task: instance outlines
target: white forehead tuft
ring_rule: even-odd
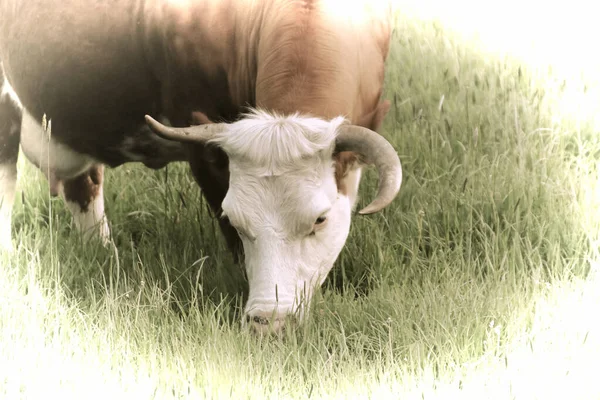
[[[235,164],[250,168],[259,168],[267,175],[280,175],[291,169],[296,169],[306,163],[302,160],[310,160],[323,151],[323,157],[330,157],[333,149],[337,128],[345,121],[343,117],[338,117],[328,121],[320,118],[301,115],[297,113],[289,115],[281,115],[258,109],[252,109],[244,118],[230,125],[226,131],[214,140],[222,147]]]

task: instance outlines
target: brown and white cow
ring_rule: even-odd
[[[300,0],[61,0],[0,0],[0,198],[0,240],[5,247],[11,248],[10,221],[15,189],[18,148],[47,175],[53,193],[63,195],[79,229],[107,241],[111,239],[103,203],[103,165],[114,167],[134,160],[156,169],[174,161],[187,161],[207,201],[219,217],[221,229],[234,255],[243,255],[250,291],[244,318],[256,332],[281,331],[286,315],[296,313],[303,319],[314,289],[320,286],[342,249],[348,235],[352,211],[355,206],[362,166],[372,162],[379,170],[379,190],[375,200],[360,213],[375,213],[389,205],[398,193],[402,176],[400,162],[392,146],[376,132],[389,108],[389,101],[380,101],[391,30],[391,7],[388,1]],[[45,137],[40,121],[45,113],[52,122],[52,137]],[[151,115],[161,120],[178,129],[158,123]]]

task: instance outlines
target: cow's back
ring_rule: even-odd
[[[144,25],[140,22],[143,16],[136,0],[91,1],[65,0],[58,2],[51,0],[30,0],[24,1],[0,0],[0,56],[8,79],[25,107],[38,120],[44,112],[53,122],[53,136],[80,151],[92,150],[101,143],[106,146],[119,141],[118,135],[125,131],[135,129],[143,119],[143,115],[157,110],[158,104],[157,85],[145,60],[139,38]],[[82,142],[81,135],[85,135],[86,140]]]

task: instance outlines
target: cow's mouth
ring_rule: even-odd
[[[267,318],[259,316],[254,316],[253,318],[252,316],[252,321],[259,324],[263,325],[267,325],[269,324],[269,320]],[[249,316],[247,316],[247,322],[250,322],[251,317]]]

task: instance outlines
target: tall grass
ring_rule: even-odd
[[[247,287],[239,267],[235,266],[186,166],[179,164],[154,172],[133,164],[107,171],[105,191],[107,210],[115,237],[113,248],[81,241],[61,200],[49,198],[47,184],[33,167],[20,159],[20,192],[13,216],[16,253],[0,258],[0,398],[164,398],[433,398],[599,398],[594,372],[600,350],[597,308],[600,303],[599,259],[600,203],[598,109],[584,106],[600,99],[598,81],[592,76],[562,76],[551,69],[529,65],[508,55],[494,55],[435,22],[408,18],[399,13],[386,74],[386,97],[394,103],[381,132],[394,144],[401,157],[405,177],[399,198],[381,214],[355,218],[347,245],[315,301],[308,323],[282,340],[255,338],[240,328],[238,320]],[[375,171],[368,170],[362,183],[363,203],[369,201],[376,187]]]

